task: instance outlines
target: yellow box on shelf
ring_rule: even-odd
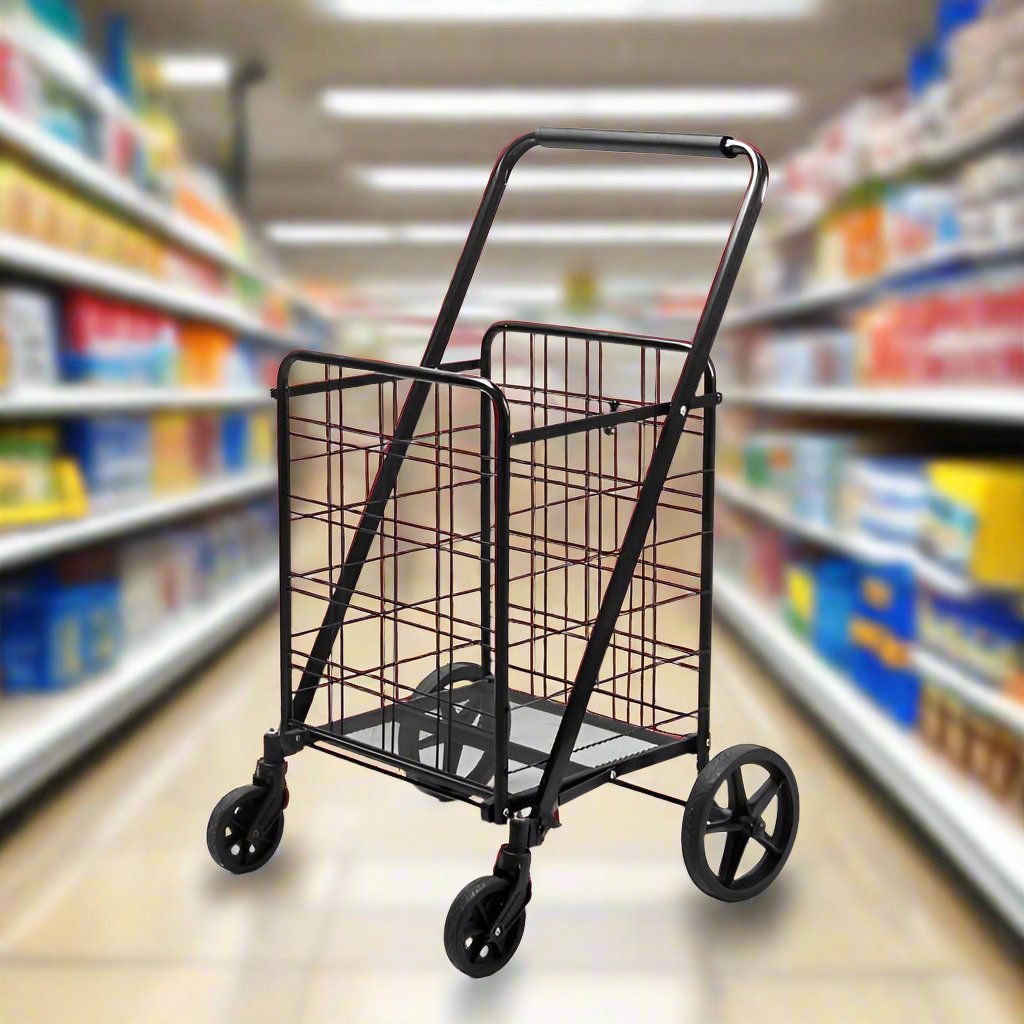
[[[31,427],[17,426],[0,430],[0,528],[19,527],[84,516],[87,511],[87,496],[80,468],[74,460],[58,454],[58,430],[50,424]]]
[[[927,555],[944,566],[993,588],[1024,590],[1024,547],[1021,543],[1021,532],[1024,521],[1024,464],[954,460],[935,460],[928,466],[931,494],[923,528],[922,543]]]

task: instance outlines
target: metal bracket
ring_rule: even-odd
[[[264,735],[264,750],[263,761],[269,764],[281,763],[285,758],[296,753],[309,744],[309,734],[305,728],[293,728],[280,733],[277,729],[271,728]]]

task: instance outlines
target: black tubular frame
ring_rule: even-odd
[[[356,748],[306,723],[308,713],[396,483],[432,387],[443,385],[479,390],[481,403],[481,456],[486,472],[494,476],[495,542],[493,553],[494,608],[487,607],[481,627],[489,642],[493,633],[494,663],[482,666],[495,683],[495,759],[507,767],[509,735],[507,679],[509,549],[507,527],[510,446],[543,438],[534,431],[511,433],[508,404],[501,390],[488,379],[490,342],[499,329],[539,325],[497,324],[486,333],[480,358],[442,367],[443,357],[513,168],[533,147],[728,158],[746,155],[752,171],[691,343],[632,337],[632,343],[689,350],[670,401],[640,410],[614,411],[577,429],[592,429],[656,416],[665,418],[581,658],[552,750],[529,808],[539,836],[555,821],[558,803],[607,779],[608,770],[595,770],[588,779],[570,778],[570,760],[603,662],[691,409],[704,406],[703,456],[705,467],[713,467],[715,382],[710,353],[761,208],[768,182],[767,163],[756,148],[725,136],[541,128],[513,140],[501,154],[492,171],[419,366],[405,367],[370,360],[297,352],[283,360],[274,394],[277,400],[280,480],[281,734],[305,730],[311,739]],[[372,381],[407,380],[411,383],[335,583],[321,624],[294,692],[291,685],[290,398]],[[713,503],[710,488],[702,513],[702,567],[699,645],[701,652],[696,733],[680,741],[680,752],[695,752],[699,768],[707,761],[709,741],[709,671]],[[302,361],[360,372],[361,376],[340,381],[289,386],[291,368]],[[499,820],[522,808],[511,806],[504,774],[499,768],[494,777],[492,820]],[[460,779],[425,780],[464,798],[481,795]],[[630,339],[631,335],[548,327],[566,337]],[[482,492],[481,535],[490,536],[491,500]],[[490,593],[492,566],[487,564],[482,589]],[[399,758],[376,757],[403,769]],[[480,377],[462,375],[480,366]],[[703,381],[703,399],[695,397]]]

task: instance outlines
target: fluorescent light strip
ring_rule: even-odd
[[[688,21],[787,20],[807,17],[817,9],[820,0],[314,0],[317,7],[335,17],[355,21],[485,22],[542,21]]]
[[[744,167],[718,166],[707,168],[665,166],[624,168],[581,166],[552,168],[525,167],[516,169],[511,180],[513,190],[523,192],[628,191],[686,192],[691,193],[734,192],[746,185],[749,175]],[[490,174],[490,168],[466,166],[382,165],[356,168],[354,172],[358,179],[369,188],[380,191],[423,193],[464,192],[480,193]]]
[[[220,88],[226,86],[231,75],[232,63],[226,56],[211,54],[183,54],[177,55],[167,54],[157,58],[156,63],[161,83],[168,87],[183,89],[198,88]]]
[[[475,89],[414,89],[330,88],[322,93],[322,106],[328,114],[342,119],[415,121],[519,118],[554,119],[626,118],[713,119],[722,124],[725,119],[780,118],[792,115],[798,108],[798,99],[792,89],[775,87],[654,89]]]
[[[488,243],[521,246],[586,244],[593,245],[679,245],[724,244],[731,225],[727,222],[654,222],[632,221],[610,222],[581,221],[573,222],[529,222],[521,221],[495,225],[489,234]],[[464,243],[468,229],[466,224],[445,222],[414,222],[395,224],[344,222],[276,222],[267,227],[268,238],[283,246],[447,245]]]
[[[277,244],[288,246],[321,246],[390,244],[397,241],[396,230],[388,225],[372,224],[317,222],[301,222],[280,222],[269,225],[267,229],[268,237]]]

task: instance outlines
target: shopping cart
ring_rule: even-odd
[[[792,772],[780,755],[755,745],[734,746],[709,759],[713,480],[716,405],[720,402],[710,351],[763,200],[768,166],[753,146],[725,137],[543,128],[513,141],[495,165],[419,367],[310,352],[294,352],[283,361],[276,390],[280,501],[281,722],[266,735],[252,783],[225,795],[212,812],[206,839],[215,862],[237,874],[265,865],[281,841],[287,797],[286,758],[307,747],[406,781],[440,800],[474,803],[486,821],[510,825],[492,873],[470,883],[453,902],[443,931],[446,952],[456,968],[474,977],[492,974],[510,960],[522,938],[531,891],[531,852],[559,822],[559,807],[607,782],[683,806],[682,851],[689,874],[703,892],[729,902],[756,896],[778,875],[794,845],[799,793]],[[535,147],[749,159],[752,174],[691,342],[520,322],[495,323],[468,357],[441,362],[510,174],[518,159]],[[685,754],[695,755],[698,774],[687,801],[623,778]]]

